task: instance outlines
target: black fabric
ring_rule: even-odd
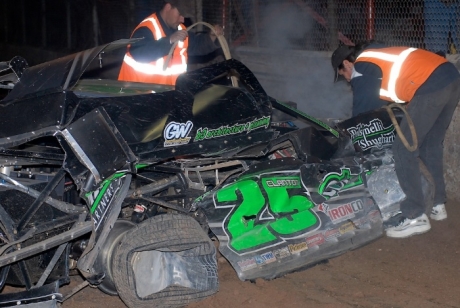
[[[420,86],[420,88],[416,91],[415,95],[422,95],[432,93],[438,91],[457,78],[459,73],[455,66],[448,62],[439,66],[430,76],[425,83]]]
[[[380,68],[375,64],[359,62],[355,64],[355,70],[364,76],[352,78],[350,83],[353,90],[353,98],[352,115],[354,116],[372,110],[380,108],[388,104],[388,101],[382,100],[379,95],[381,84],[382,73]]]
[[[189,55],[188,60],[188,64],[196,64],[207,63],[211,61],[220,56],[224,56],[223,50],[221,48],[217,48],[219,49],[215,49],[213,52],[203,55]]]

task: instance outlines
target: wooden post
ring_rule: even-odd
[[[253,20],[252,24],[253,40],[252,38],[253,43],[255,41],[258,48],[259,46],[259,34],[258,30],[259,20],[259,4],[258,0],[253,0],[252,2],[253,6],[252,4],[253,11],[252,9],[252,16]]]
[[[20,4],[21,10],[21,14],[22,38],[22,44],[25,45],[26,43],[26,30],[25,13],[25,7],[24,0],[21,0]]]
[[[375,4],[374,0],[368,0],[367,3],[366,11],[367,19],[366,17],[367,22],[366,37],[367,40],[372,40],[374,39],[375,31]]]
[[[230,1],[232,0],[222,0],[222,25],[224,28],[224,34],[230,45],[231,37],[231,21],[229,17],[230,17]]]
[[[195,3],[196,4],[195,11],[195,16],[196,20],[193,21],[196,22],[202,22],[203,20],[203,0],[196,0]],[[199,32],[203,31],[203,25],[199,25],[198,24],[197,29]],[[209,30],[208,28],[207,30]]]
[[[66,21],[67,39],[67,47],[69,51],[71,48],[71,37],[72,33],[71,28],[71,9],[70,0],[66,0],[66,17],[67,23]]]
[[[130,0],[129,3],[129,22],[127,26],[127,34],[128,32],[130,37],[131,33],[131,32],[137,25],[135,24],[136,22],[135,18],[136,14],[136,9],[135,5],[134,0]]]
[[[41,11],[42,21],[41,25],[42,39],[41,43],[42,47],[46,47],[47,45],[47,36],[46,29],[47,31],[46,22],[46,4],[45,0],[42,0],[41,3]]]
[[[328,27],[329,33],[328,31],[329,41],[329,50],[335,50],[338,45],[338,37],[337,20],[338,16],[337,15],[337,4],[335,0],[328,0],[327,2],[328,18]]]
[[[3,1],[3,17],[4,25],[3,23],[4,31],[4,42],[8,42],[8,20],[7,16],[8,8],[8,3],[7,1]]]
[[[94,43],[95,45],[93,46],[98,46],[99,44],[98,38],[99,28],[98,16],[97,7],[97,3],[95,0],[93,3],[92,15],[93,19],[93,25]]]

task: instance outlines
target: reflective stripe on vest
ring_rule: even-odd
[[[362,62],[375,64],[381,69],[382,75],[379,97],[384,100],[398,102],[396,103],[410,102],[416,93],[420,86],[424,84],[435,70],[441,65],[448,61],[444,58],[431,52],[421,49],[405,47],[388,47],[377,49],[368,49],[361,53],[356,60],[355,64]]]
[[[178,75],[185,72],[187,68],[187,64],[172,65],[168,66],[166,70],[163,70],[164,63],[165,59],[161,58],[154,62],[150,63],[141,63],[136,61],[129,55],[125,55],[124,62],[134,70],[141,73],[149,75],[161,75],[165,76]]]
[[[357,59],[364,57],[378,59],[390,62],[393,62],[390,73],[388,81],[388,88],[386,89],[382,87],[380,90],[380,96],[388,98],[397,103],[404,103],[405,101],[401,99],[397,96],[396,89],[396,84],[400,75],[402,65],[409,55],[409,54],[418,49],[414,48],[407,48],[398,55],[394,55],[382,52],[372,51],[365,51],[360,54]]]
[[[143,63],[136,61],[128,51],[125,55],[119,78],[121,80],[167,84],[174,85],[178,76],[187,71],[187,57],[188,37],[183,41],[179,41],[174,51],[166,69],[164,69],[164,64],[167,59],[167,55],[155,61],[148,63]],[[155,13],[145,19],[134,29],[133,34],[139,27],[147,27],[152,33],[156,41],[166,36]],[[186,30],[185,26],[179,25],[177,30]]]

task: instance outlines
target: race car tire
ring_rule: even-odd
[[[128,307],[180,307],[209,296],[217,292],[218,288],[216,249],[211,239],[203,230],[197,221],[188,216],[177,214],[165,214],[155,216],[144,221],[125,233],[114,253],[112,268],[113,279],[119,296]],[[140,295],[136,288],[135,265],[139,252],[146,253],[168,252],[181,254],[189,258],[194,258],[194,268],[202,268],[201,273],[205,273],[204,280],[202,275],[197,275],[199,281],[195,281],[192,288],[175,284],[169,285],[157,292]],[[163,263],[159,262],[144,268],[148,278],[150,267],[161,266],[167,268]],[[194,270],[191,270],[192,274],[188,273],[188,277],[193,276]],[[156,279],[152,279],[152,284],[156,283]],[[179,265],[188,266],[184,263]]]

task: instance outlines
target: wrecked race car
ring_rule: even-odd
[[[29,68],[23,59],[3,63],[0,84],[10,92],[0,103],[1,112],[0,125],[1,170],[0,177],[0,281],[3,288],[7,285],[22,287],[22,291],[0,293],[0,306],[36,305],[54,307],[88,284],[96,286],[105,293],[119,296],[128,307],[168,307],[183,306],[211,295],[219,290],[216,248],[231,263],[240,280],[271,279],[315,264],[369,243],[383,234],[383,222],[399,211],[399,202],[405,198],[396,178],[390,146],[395,134],[393,125],[386,112],[375,111],[331,126],[267,95],[252,72],[239,61],[232,59],[181,75],[174,86],[133,83],[97,78],[94,72],[104,65],[105,56],[124,47],[131,41],[121,40]],[[72,271],[78,271],[86,280],[68,294],[62,294],[59,288],[69,282]],[[295,119],[306,122],[303,128],[291,124]]]

